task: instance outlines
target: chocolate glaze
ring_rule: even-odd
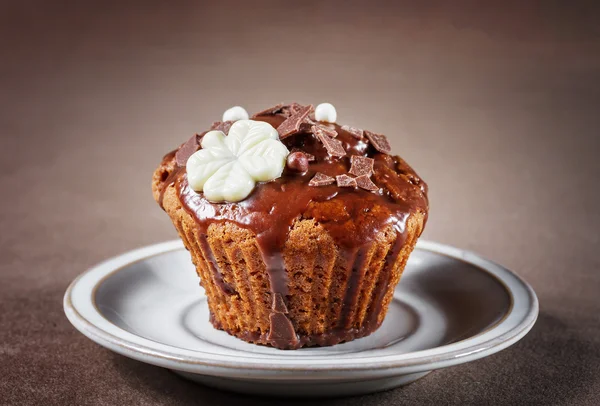
[[[271,307],[273,312],[278,313],[287,314],[288,312],[287,306],[286,306],[284,301],[282,295],[278,293],[274,293],[276,294],[273,294],[272,302],[272,306]]]
[[[356,249],[354,254],[348,256],[349,261],[347,267],[348,269],[352,269],[346,290],[346,294],[343,302],[341,318],[341,326],[346,327],[349,323],[350,311],[358,299],[357,289],[359,282],[360,270],[363,269],[366,264],[366,256],[370,248],[370,244],[365,244],[364,246]]]
[[[379,326],[377,319],[380,313],[383,302],[384,296],[387,290],[387,286],[389,285],[390,281],[392,266],[395,262],[404,244],[404,239],[396,239],[395,243],[386,258],[384,267],[382,271],[384,275],[380,276],[380,284],[376,288],[374,294],[375,294],[375,298],[374,302],[376,307],[371,313],[371,318],[366,325],[376,328]]]
[[[272,312],[271,328],[278,330],[262,334],[247,332],[240,332],[249,341],[270,344],[279,348],[297,348],[304,345],[330,345],[370,334],[378,328],[377,318],[389,281],[391,267],[403,246],[406,222],[410,214],[420,211],[426,216],[428,211],[427,186],[402,159],[378,152],[366,138],[360,138],[336,124],[323,124],[335,131],[347,155],[342,157],[331,157],[320,141],[311,133],[299,133],[282,140],[289,150],[296,148],[316,157],[306,172],[300,173],[286,169],[281,177],[270,182],[258,184],[248,199],[235,203],[212,203],[205,199],[202,193],[197,193],[188,186],[185,168],[172,164],[175,152],[166,155],[162,164],[173,165],[173,170],[163,183],[159,202],[162,206],[162,196],[169,185],[174,182],[183,207],[196,221],[200,232],[205,235],[210,224],[217,222],[232,222],[255,233],[269,277],[271,294],[286,298],[288,281],[282,253],[284,242],[296,219],[315,219],[332,236],[351,270],[342,310],[342,329],[311,337],[290,337],[291,323],[283,321],[288,318],[282,312]],[[359,271],[371,244],[380,231],[390,226],[398,233],[393,249],[389,252],[380,282],[373,293],[377,308],[369,311],[372,317],[360,330],[347,327],[350,309],[357,299],[357,287],[359,283]],[[308,183],[318,171],[332,177],[348,173],[351,155],[367,156],[374,159],[373,180],[378,187],[377,191],[368,191],[357,188],[340,188],[336,184],[314,187]],[[227,294],[236,294],[223,280],[217,262],[212,258],[207,242],[203,249],[208,255],[216,284]],[[280,115],[264,115],[253,119],[267,122],[276,128],[286,119]],[[213,324],[217,327],[215,320],[211,317]]]
[[[222,275],[219,269],[218,263],[215,258],[212,251],[209,246],[208,241],[205,234],[202,236],[205,237],[200,239],[201,248],[205,255],[214,278],[215,282],[222,292],[229,295],[237,294],[233,288],[228,284],[224,280]]]

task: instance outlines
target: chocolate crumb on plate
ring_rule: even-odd
[[[369,178],[373,172],[374,163],[374,159],[361,156],[353,155],[350,157],[351,167],[349,173],[356,176],[367,175]]]
[[[391,147],[388,140],[384,135],[371,132],[365,129],[364,134],[376,150],[382,153],[387,154],[391,154]]]
[[[220,121],[219,121],[212,123],[211,130],[223,131],[222,132],[227,135],[230,129],[234,122],[235,121],[226,121],[222,122]]]
[[[279,125],[277,129],[280,139],[283,139],[288,137],[299,132],[301,123],[303,122],[313,108],[312,104],[301,108],[288,118]]]
[[[369,175],[362,175],[355,178],[355,181],[358,187],[370,191],[374,191],[379,189],[376,184],[374,184],[371,180]]]
[[[346,155],[346,152],[343,147],[341,141],[334,138],[327,136],[318,126],[313,126],[312,128],[315,135],[322,143],[326,149],[329,155],[337,157],[342,157]]]
[[[343,175],[337,175],[336,178],[337,186],[340,187],[356,187],[357,183],[355,179],[351,177],[346,174],[341,174]]]
[[[314,176],[309,182],[309,186],[317,186],[315,187],[329,185],[335,182],[334,178],[324,174],[320,172],[317,172]]]
[[[359,139],[363,139],[364,137],[364,131],[361,129],[345,125],[344,124],[341,128],[345,131],[350,133],[354,138]]]
[[[200,147],[200,143],[201,137],[197,134],[193,136],[180,147],[175,154],[176,164],[181,167],[185,167],[190,156],[196,152]]]

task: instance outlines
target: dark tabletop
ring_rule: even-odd
[[[280,101],[331,102],[337,106],[339,121],[388,134],[394,148],[430,183],[431,215],[424,237],[477,252],[518,272],[532,284],[540,299],[541,312],[537,324],[523,340],[503,352],[475,362],[438,371],[407,387],[369,396],[306,402],[313,405],[467,404],[600,404],[600,141],[600,15],[593,3],[553,2],[482,2],[429,5],[310,1],[296,2],[211,2],[210,6],[199,3],[18,1],[0,4],[0,222],[0,404],[201,404],[232,405],[281,403],[220,392],[182,380],[168,371],[119,356],[91,342],[70,325],[62,311],[62,296],[70,281],[92,264],[130,249],[176,237],[169,220],[151,198],[149,177],[163,154],[219,118],[225,108],[239,104],[253,111]]]

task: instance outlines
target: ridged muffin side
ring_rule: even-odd
[[[153,179],[153,195],[169,215],[186,247],[190,252],[202,285],[206,290],[212,325],[249,342],[274,345],[280,348],[296,348],[315,345],[330,345],[368,335],[377,329],[383,320],[409,256],[424,226],[425,216],[421,211],[411,214],[406,222],[406,230],[402,235],[389,226],[379,232],[370,244],[351,253],[339,247],[323,226],[313,219],[298,219],[293,223],[282,250],[287,280],[287,294],[285,298],[285,316],[290,320],[298,340],[284,347],[270,337],[274,301],[268,273],[255,234],[250,230],[228,221],[212,223],[203,234],[195,220],[182,206],[175,183],[163,188],[174,168],[171,161],[166,160],[155,172]]]

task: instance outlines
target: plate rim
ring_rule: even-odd
[[[135,335],[111,323],[99,311],[95,302],[95,291],[107,277],[132,264],[165,253],[185,249],[181,240],[172,240],[135,249],[110,258],[88,269],[73,280],[65,292],[63,305],[66,316],[76,329],[96,343],[111,350],[134,359],[165,367],[192,372],[206,372],[207,368],[218,368],[221,375],[236,375],[232,371],[247,370],[270,372],[347,372],[368,370],[383,372],[391,370],[403,370],[407,372],[423,371],[445,367],[467,362],[493,354],[513,344],[523,337],[534,325],[539,312],[539,303],[533,288],[517,274],[498,264],[470,251],[431,241],[418,240],[416,249],[432,252],[465,262],[487,273],[503,286],[510,298],[511,304],[507,314],[490,328],[459,341],[428,349],[406,353],[358,358],[338,359],[334,363],[315,363],[302,358],[296,359],[268,357],[249,358],[181,349]],[[89,292],[82,299],[91,307],[84,309],[74,304],[73,295],[76,290],[82,289],[82,280],[92,277],[95,282],[80,293]],[[91,313],[93,317],[100,317],[125,336],[132,335],[138,338],[136,342],[114,334],[89,320]],[[515,307],[529,303],[523,315],[517,315]],[[502,331],[508,321],[517,323],[507,331]],[[523,291],[521,295],[515,296],[515,287]],[[173,351],[156,348],[161,346],[171,347]]]

